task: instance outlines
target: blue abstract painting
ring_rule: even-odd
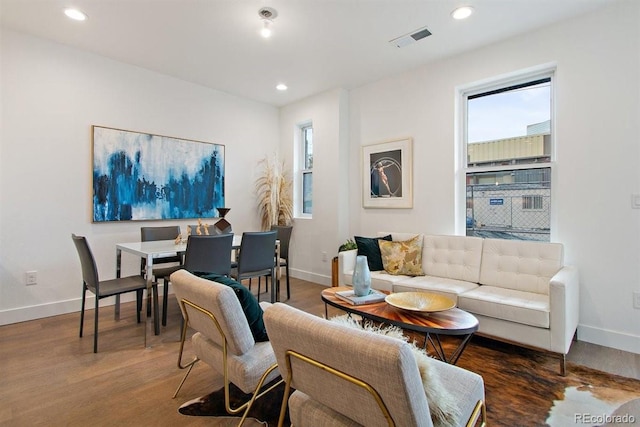
[[[218,216],[216,208],[225,206],[224,145],[215,144],[96,126],[92,126],[93,154],[93,222],[200,218],[209,218]]]

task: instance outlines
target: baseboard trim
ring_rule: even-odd
[[[300,279],[327,286],[331,286],[331,275],[326,275],[314,273],[297,269],[290,268],[291,277]]]
[[[75,313],[79,313],[81,305],[81,297],[78,298],[42,304],[9,309],[5,310],[0,310],[0,326],[17,323],[64,314]],[[331,277],[328,275],[322,275],[296,269],[290,269],[291,278],[293,277],[327,286],[331,286]],[[107,307],[115,304],[115,297],[110,297],[100,301],[100,307]],[[135,301],[135,293],[130,293],[121,295],[121,302]],[[86,307],[93,308],[95,301],[93,294],[87,294]],[[162,295],[162,284],[159,284],[159,294]],[[169,292],[171,294],[172,290],[170,285]]]
[[[78,298],[36,305],[22,307],[0,311],[0,325],[6,325],[44,318],[53,316],[80,312],[81,304],[81,297]],[[100,308],[115,305],[115,297],[110,297],[100,300]],[[95,304],[95,296],[87,294],[86,307],[91,310]],[[135,293],[121,295],[121,302],[135,301]]]
[[[578,325],[578,340],[587,342],[603,346],[637,354],[640,354],[640,336],[603,329],[585,325]]]

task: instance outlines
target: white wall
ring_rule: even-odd
[[[631,209],[631,193],[640,193],[640,37],[640,3],[628,0],[594,13],[446,60],[351,91],[350,104],[351,156],[358,159],[360,146],[409,136],[414,138],[414,208],[407,210],[361,209],[360,182],[356,169],[350,174],[350,234],[371,234],[379,230],[449,234],[455,232],[455,219],[464,213],[455,211],[455,87],[551,62],[557,63],[556,98],[556,126],[557,158],[552,185],[553,230],[551,239],[565,244],[565,262],[577,265],[580,271],[581,283],[579,339],[640,353],[640,311],[632,307],[632,292],[640,290],[640,210]]]
[[[253,172],[247,173],[260,159],[278,149],[289,165],[293,165],[293,135],[296,124],[311,120],[314,125],[314,218],[295,221],[291,256],[294,275],[328,285],[331,263],[322,261],[322,251],[330,258],[345,239],[356,234],[368,235],[380,230],[451,234],[456,233],[456,212],[455,133],[455,88],[462,85],[550,62],[557,63],[557,160],[553,184],[553,240],[565,243],[566,262],[579,266],[581,278],[580,339],[640,353],[640,311],[632,308],[632,291],[640,291],[640,210],[631,210],[630,194],[640,192],[640,28],[640,2],[627,0],[597,12],[439,62],[350,91],[332,90],[278,110],[10,31],[2,32],[0,178],[0,324],[78,309],[80,271],[69,233],[85,233],[93,244],[102,276],[113,277],[114,242],[138,239],[140,223],[98,224],[90,223],[90,124],[97,124],[226,144],[227,150],[227,167],[227,199],[234,230],[260,227],[253,205]],[[362,209],[360,146],[405,137],[414,138],[414,209]],[[30,288],[22,285],[25,270],[39,270],[39,284]],[[129,270],[135,273],[136,263],[130,259]]]
[[[331,283],[331,260],[337,251],[341,237],[348,233],[348,187],[346,183],[350,167],[357,167],[358,163],[350,163],[348,155],[348,112],[347,93],[342,90],[333,90],[309,98],[282,108],[280,113],[281,155],[289,167],[294,167],[297,153],[294,149],[296,143],[300,141],[298,134],[300,125],[311,122],[313,126],[313,211],[312,218],[295,218],[290,249],[291,275],[327,285]]]
[[[226,206],[232,208],[227,217],[236,231],[260,229],[253,192],[256,166],[259,160],[275,150],[279,144],[278,109],[243,99],[13,31],[3,30],[1,34],[1,104],[0,160],[0,324],[8,323],[72,311],[80,309],[81,275],[78,257],[70,237],[71,233],[86,235],[95,255],[101,278],[115,277],[115,242],[140,240],[140,226],[160,224],[156,222],[91,223],[91,148],[90,129],[93,124],[215,143],[224,144],[226,157]],[[135,257],[123,255],[124,274],[135,274],[139,264]],[[38,285],[26,287],[23,281],[26,270],[38,270]],[[185,229],[190,221],[177,222]]]
[[[456,173],[456,87],[550,63],[556,64],[556,161],[554,166],[553,191],[552,240],[565,244],[565,262],[579,266],[581,277],[581,305],[579,339],[640,354],[640,311],[632,307],[632,292],[640,290],[640,210],[631,209],[630,194],[640,193],[640,145],[637,138],[640,133],[640,10],[639,3],[630,0],[620,2],[606,9],[442,61],[350,91],[348,101],[350,114],[338,124],[349,128],[349,152],[326,156],[316,153],[314,180],[314,208],[330,203],[331,208],[348,214],[348,228],[335,224],[333,215],[315,215],[312,221],[296,220],[296,246],[292,263],[295,272],[317,281],[329,271],[328,266],[317,261],[319,251],[330,250],[355,234],[368,235],[380,230],[453,234],[464,224],[464,213],[455,208],[465,196],[456,193],[456,184],[462,189],[464,184]],[[414,207],[410,209],[362,209],[360,158],[362,146],[411,136],[414,141]],[[317,129],[315,117],[339,105],[328,95],[324,94],[281,109],[281,150],[291,150],[292,139],[287,137],[296,123],[312,119]],[[344,186],[348,186],[347,205],[341,195]],[[339,198],[322,197],[334,192]],[[321,185],[324,190],[322,194],[316,188]]]

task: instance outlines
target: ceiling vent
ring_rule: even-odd
[[[405,47],[429,36],[432,34],[426,27],[418,29],[411,33],[397,38],[389,41],[389,43],[399,48]]]

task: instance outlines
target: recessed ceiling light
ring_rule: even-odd
[[[282,91],[286,91],[288,88],[286,84],[282,83],[281,83],[276,86],[276,88],[277,90]]]
[[[64,10],[65,15],[70,18],[79,21],[83,21],[87,19],[87,15],[81,11],[80,10],[71,8],[68,8]]]
[[[473,7],[469,6],[464,6],[457,8],[453,11],[452,11],[451,15],[454,19],[459,20],[465,19],[469,17],[473,12]]]

